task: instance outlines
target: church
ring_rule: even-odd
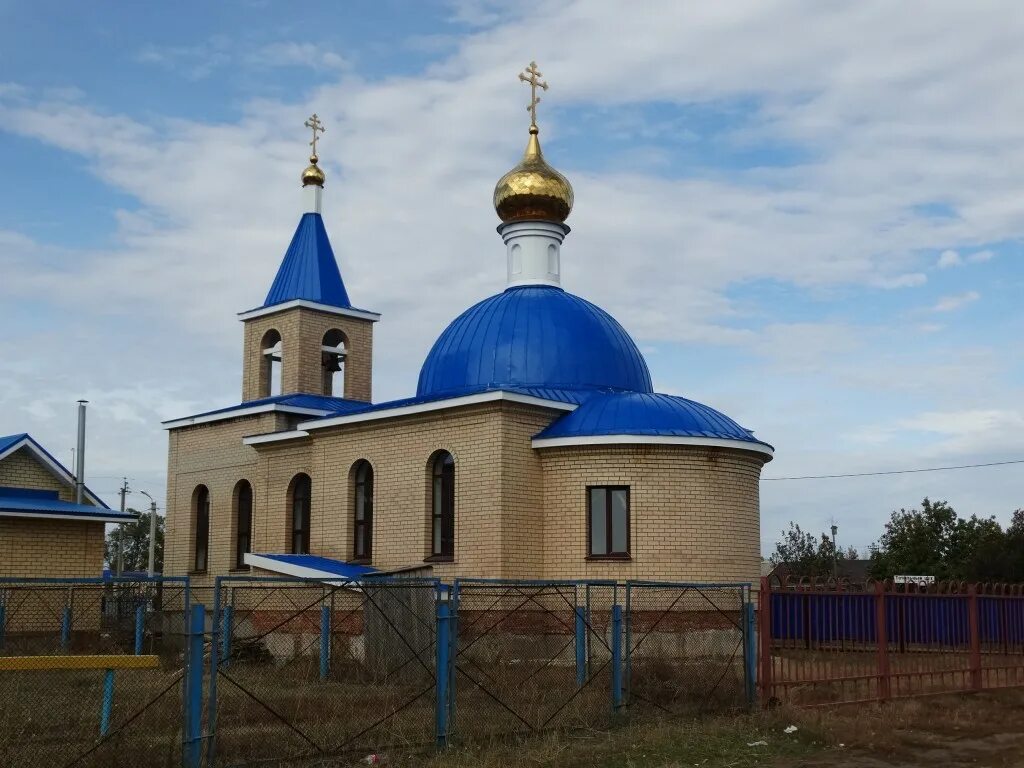
[[[630,334],[610,314],[561,286],[562,246],[569,234],[574,189],[542,154],[536,115],[537,88],[548,89],[533,63],[519,77],[531,87],[529,132],[523,160],[498,180],[493,197],[507,262],[504,289],[461,313],[442,331],[422,364],[414,397],[373,403],[373,333],[380,314],[352,304],[321,215],[325,181],[315,146],[323,126],[315,114],[305,123],[313,132],[311,163],[300,176],[306,207],[263,304],[238,314],[244,328],[241,401],[236,405],[165,422],[169,437],[165,573],[191,576],[197,585],[232,572],[272,573],[325,579],[394,572],[419,573],[447,581],[459,577],[754,582],[759,576],[759,479],[774,449],[727,416],[701,403],[654,391],[647,363]]]

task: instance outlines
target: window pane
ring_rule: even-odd
[[[355,501],[356,509],[356,519],[360,521],[365,520],[365,486],[361,484],[356,486],[356,497]]]
[[[628,525],[628,495],[625,489],[611,491],[612,513],[612,540],[611,553],[627,553]]]
[[[435,516],[433,519],[433,554],[437,555],[442,553],[442,520],[440,516]]]
[[[365,553],[365,530],[362,526],[358,526],[356,534],[356,552],[357,556],[363,556]]]

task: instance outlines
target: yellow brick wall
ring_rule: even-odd
[[[759,481],[763,460],[756,454],[726,449],[660,445],[616,445],[540,449],[544,473],[544,572],[546,578],[645,579],[684,581],[758,581],[760,568]],[[588,485],[630,485],[631,560],[623,562],[587,560],[587,510],[586,489]]]
[[[48,577],[59,578],[82,577],[98,577],[102,575],[104,552],[105,523],[66,520],[0,518],[0,577]]]
[[[0,577],[99,577],[103,568],[103,547],[105,524],[97,522],[0,517]],[[73,502],[75,495],[73,487],[59,480],[26,449],[22,448],[0,462],[0,486],[57,491],[60,500]]]
[[[340,330],[346,338],[347,357],[344,366],[344,397],[369,402],[372,395],[372,353],[373,321],[321,312],[305,308],[294,308],[245,321],[243,360],[243,401],[264,397],[267,385],[263,357],[262,340],[267,331],[275,328],[282,337],[281,394],[298,393],[324,394],[321,346],[325,334],[332,329]]]

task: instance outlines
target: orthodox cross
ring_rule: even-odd
[[[544,90],[548,90],[548,84],[538,79],[543,75],[537,68],[536,61],[531,61],[529,66],[525,70],[526,74],[520,73],[518,76],[520,80],[529,84],[531,88],[531,101],[527,109],[531,115],[531,126],[536,128],[536,106],[542,100],[537,95],[537,88],[539,87]]]
[[[317,155],[316,145],[318,140],[318,132],[321,133],[325,132],[325,129],[317,114],[315,112],[310,118],[305,121],[304,125],[312,130],[312,140],[310,144],[312,148],[312,154],[315,158]]]

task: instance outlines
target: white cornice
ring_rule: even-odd
[[[168,430],[186,426],[208,423],[264,413],[278,412],[309,416],[321,416],[329,414],[331,411],[323,409],[318,409],[281,405],[277,403],[270,403],[257,406],[242,407],[230,410],[200,415],[162,422],[163,428]]]
[[[404,406],[337,416],[298,424],[299,430],[312,430],[347,424],[394,418],[483,403],[501,401],[531,405],[565,411],[574,411],[578,406],[574,404],[499,390]]]
[[[255,445],[283,441],[308,437],[309,433],[303,430],[290,430],[249,436],[242,439],[243,444],[248,445]]]
[[[774,449],[763,443],[729,439],[697,437],[616,434],[552,438],[533,438],[532,448],[547,448],[598,445],[620,445],[645,444],[727,448],[758,453],[768,456],[770,460],[774,453]]]
[[[378,313],[350,308],[342,308],[301,299],[297,299],[270,306],[256,308],[238,314],[239,320],[243,321],[295,308],[305,308],[329,314],[358,318],[375,322],[382,316]]]

